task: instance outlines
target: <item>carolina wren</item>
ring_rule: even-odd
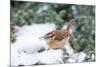
[[[68,16],[66,17],[68,24],[66,28],[67,29],[54,30],[50,32],[49,32],[45,35],[43,37],[47,43],[50,49],[51,48],[63,48],[65,44],[69,41],[70,35],[70,29],[73,23],[73,19],[70,17]]]

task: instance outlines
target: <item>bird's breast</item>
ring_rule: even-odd
[[[48,43],[49,48],[63,48],[66,43],[67,43],[68,39],[66,38],[62,39],[64,40],[58,41],[60,40],[56,40],[50,39],[52,40],[47,40],[47,45]]]

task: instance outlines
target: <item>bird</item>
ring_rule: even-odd
[[[42,37],[46,42],[49,48],[64,48],[65,44],[69,41],[71,34],[70,33],[70,29],[72,26],[74,21],[73,20],[70,16],[66,16],[65,18],[68,23],[65,29],[59,29],[51,31],[47,33]]]

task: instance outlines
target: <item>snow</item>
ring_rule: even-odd
[[[53,24],[45,23],[47,24],[34,24],[30,26],[27,25],[22,27],[19,31],[19,32],[16,33],[17,37],[16,39],[17,39],[15,43],[12,45],[16,45],[16,48],[20,49],[29,53],[35,52],[41,49],[41,48],[45,48],[46,49],[48,47],[45,41],[40,39],[40,37],[44,36],[46,33],[54,29],[55,29],[55,25]]]
[[[38,56],[37,56],[41,63],[50,64],[56,64],[60,62],[60,63],[64,62],[62,60],[63,54],[62,56],[63,52],[63,51],[59,49],[60,50],[52,50],[52,49],[48,51],[44,51],[43,53],[38,54]]]
[[[18,32],[16,32],[17,39],[15,43],[11,44],[11,65],[13,66],[24,65],[28,65],[35,64],[39,62],[48,64],[57,63],[60,61],[62,61],[62,52],[63,54],[62,50],[55,50],[43,51],[42,53],[40,52],[39,54],[39,50],[43,49],[44,50],[48,48],[48,47],[45,41],[40,39],[39,38],[46,34],[48,32],[55,29],[55,25],[53,24],[48,23],[44,24],[34,24],[30,26],[26,25],[21,28],[20,29]]]
[[[87,55],[83,52],[78,52],[80,53],[73,53],[68,60],[68,62],[83,62],[86,56]]]
[[[49,49],[48,51],[48,47],[46,43],[43,39],[40,39],[40,37],[41,37],[46,34],[46,33],[55,29],[57,27],[53,24],[51,23],[47,23],[45,24],[38,24],[26,25],[20,28],[18,32],[16,32],[16,37],[17,35],[16,41],[12,44],[11,45],[11,66],[26,65],[44,64],[59,64],[64,63],[63,60],[63,50],[61,49]],[[70,43],[66,43],[66,47],[65,45],[66,50],[69,55],[69,59],[66,61],[71,62],[83,62],[84,58],[85,58],[86,54],[82,52],[78,53],[75,53],[73,49],[71,48]]]
[[[69,55],[71,55],[75,52],[74,51],[70,45],[69,42],[65,45],[66,51]]]

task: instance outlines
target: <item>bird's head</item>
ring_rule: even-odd
[[[65,16],[65,20],[67,21],[67,25],[66,30],[69,31],[70,31],[71,27],[72,27],[73,23],[74,22],[72,17],[68,16]]]

